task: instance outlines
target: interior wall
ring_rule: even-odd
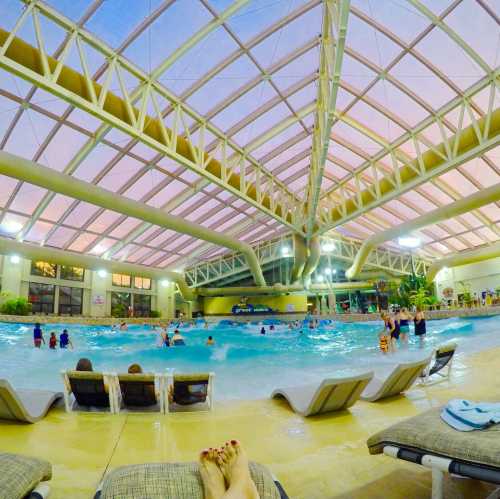
[[[307,312],[307,295],[302,295],[261,296],[253,296],[248,298],[248,303],[265,305],[281,313],[302,312]],[[235,296],[227,296],[225,297],[205,297],[203,301],[203,310],[205,315],[211,315],[230,314],[233,306],[241,302],[241,297]]]
[[[437,275],[435,279],[438,296],[442,298],[442,291],[446,288],[451,287],[454,291],[456,296],[461,290],[460,281],[469,284],[471,288],[471,292],[480,295],[481,291],[494,290],[500,286],[500,257],[485,261],[452,268],[442,269]]]

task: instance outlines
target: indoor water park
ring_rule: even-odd
[[[494,499],[500,497],[500,6],[497,0],[0,0],[0,499]]]

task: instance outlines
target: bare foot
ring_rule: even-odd
[[[226,442],[225,446],[220,449],[217,461],[228,486],[228,490],[224,496],[225,499],[259,499],[259,495],[255,485],[250,475],[248,460],[247,456],[240,443],[236,439],[230,442]]]
[[[208,448],[202,451],[199,457],[199,467],[204,489],[204,499],[220,499],[224,496],[226,489],[223,474],[217,463],[218,453],[217,449]]]

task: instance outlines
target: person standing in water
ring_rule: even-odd
[[[419,345],[422,349],[426,333],[426,322],[424,313],[420,307],[416,307],[416,313],[414,319],[415,334],[419,339]]]
[[[57,343],[57,338],[55,332],[51,332],[49,340],[49,348],[52,349],[56,349]]]
[[[215,345],[215,341],[212,336],[208,336],[208,338],[206,342],[207,347],[208,346],[212,346]]]
[[[266,333],[265,327],[262,327],[260,331],[261,336],[262,335],[265,335]]]
[[[408,337],[410,330],[409,321],[411,320],[411,316],[408,312],[407,308],[403,307],[399,313],[398,316],[399,327],[401,336],[401,340],[403,344],[408,344]]]
[[[41,323],[36,323],[34,328],[33,333],[34,344],[35,348],[41,348],[41,343],[45,344],[45,342],[40,324]]]
[[[61,349],[67,349],[69,345],[73,350],[73,345],[69,338],[69,335],[67,329],[64,329],[62,334],[60,336],[59,341],[59,345]]]
[[[172,338],[172,344],[175,346],[184,346],[186,345],[184,339],[180,334],[179,330],[177,329],[176,329]]]

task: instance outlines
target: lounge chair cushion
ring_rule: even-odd
[[[123,402],[126,405],[141,407],[156,405],[158,402],[155,390],[155,378],[154,374],[121,374],[118,376]]]
[[[0,453],[0,499],[22,499],[36,487],[41,481],[50,480],[52,473],[51,463],[38,459],[9,453]]]
[[[174,375],[174,384],[173,401],[180,405],[190,405],[205,402],[208,395],[208,386],[210,377],[209,374],[201,373],[197,374]]]
[[[153,463],[121,467],[111,472],[104,481],[101,495],[101,499],[163,499],[167,498],[184,499],[203,499],[203,487],[197,463]],[[280,495],[271,475],[265,467],[256,463],[250,463],[250,470],[261,499],[280,499]]]
[[[109,407],[109,396],[105,388],[103,374],[98,372],[78,371],[68,371],[67,373],[71,387],[71,389],[78,405],[82,406]]]
[[[432,454],[457,460],[476,463],[489,466],[500,467],[500,425],[495,425],[485,430],[473,432],[461,432],[454,429],[440,419],[440,414],[443,407],[432,409],[417,416],[407,419],[388,428],[370,437],[367,443],[371,455],[382,453],[384,445],[391,445],[413,449],[422,450]]]

